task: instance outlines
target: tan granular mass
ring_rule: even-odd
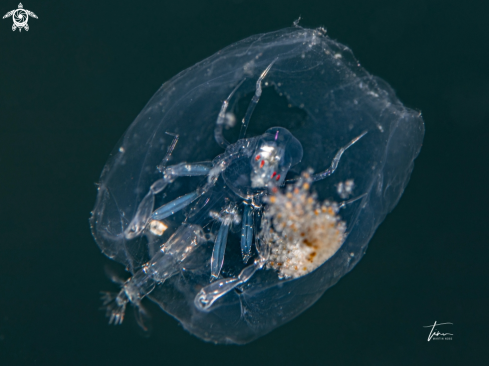
[[[325,202],[321,203],[316,200],[316,195],[309,192],[311,181],[309,173],[304,173],[299,181],[292,187],[288,187],[287,192],[284,194],[274,187],[272,194],[268,198],[268,208],[264,216],[273,223],[269,235],[265,235],[270,249],[270,256],[266,267],[277,270],[280,278],[298,278],[315,270],[333,256],[341,246],[344,240],[346,226],[337,214],[338,210],[336,203]]]

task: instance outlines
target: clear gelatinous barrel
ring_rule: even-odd
[[[276,59],[265,80],[263,94],[250,122],[247,137],[259,136],[271,127],[284,127],[303,145],[303,160],[291,170],[287,178],[293,178],[310,167],[317,172],[326,169],[340,148],[364,132],[369,132],[343,154],[335,174],[312,186],[320,200],[341,201],[336,188],[345,181],[354,181],[353,197],[363,195],[361,200],[345,206],[339,213],[346,226],[346,239],[336,254],[315,271],[297,279],[280,279],[272,269],[263,269],[256,272],[250,281],[219,299],[210,311],[204,312],[195,307],[194,300],[200,289],[209,284],[210,262],[212,243],[199,246],[184,262],[178,264],[175,275],[155,287],[149,298],[174,317],[191,333],[204,340],[219,343],[247,343],[292,319],[309,307],[331,286],[352,269],[365,253],[368,243],[378,226],[397,203],[407,184],[424,135],[424,125],[420,113],[404,107],[388,84],[364,70],[348,48],[324,35],[324,31],[295,27],[250,37],[227,47],[201,62],[185,70],[163,84],[128,129],[112,153],[101,175],[97,200],[91,221],[93,235],[104,254],[123,265],[133,273],[150,260],[160,247],[189,217],[207,233],[216,233],[210,215],[198,213],[205,205],[199,200],[166,220],[167,230],[162,237],[143,235],[129,239],[124,234],[141,202],[154,182],[162,177],[158,167],[173,139],[168,133],[180,135],[169,164],[211,161],[224,150],[214,141],[215,123],[223,101],[238,84],[244,80],[231,101],[228,111],[236,121],[240,121],[255,90],[255,83],[262,71]],[[231,228],[226,250],[222,276],[229,277],[237,276],[244,266],[240,253],[240,232]],[[155,206],[195,190],[206,177],[189,177],[177,179],[156,197]],[[222,181],[204,198],[209,200],[206,209],[219,209],[230,200],[237,199]],[[239,135],[239,122],[234,127],[224,130],[225,138],[234,143]]]

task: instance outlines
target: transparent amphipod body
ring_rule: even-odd
[[[419,113],[404,107],[387,84],[364,70],[347,47],[328,38],[322,29],[313,30],[294,27],[251,37],[230,46],[168,80],[147,104],[115,148],[101,175],[97,200],[91,219],[92,233],[104,254],[125,266],[132,275],[117,294],[104,296],[109,316],[114,324],[122,321],[125,308],[130,302],[137,307],[147,297],[181,322],[184,328],[201,339],[217,343],[248,343],[292,319],[310,306],[361,259],[375,230],[397,203],[408,181],[424,135],[424,125]]]

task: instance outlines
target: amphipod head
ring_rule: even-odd
[[[259,138],[254,152],[251,158],[251,184],[253,188],[261,188],[282,185],[290,168],[301,161],[303,154],[303,150],[300,143],[287,129],[279,127],[274,127],[269,129]]]

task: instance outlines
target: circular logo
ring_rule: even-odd
[[[28,16],[27,12],[23,9],[16,9],[14,13],[12,18],[15,25],[20,28],[25,26],[27,24],[28,20]]]

